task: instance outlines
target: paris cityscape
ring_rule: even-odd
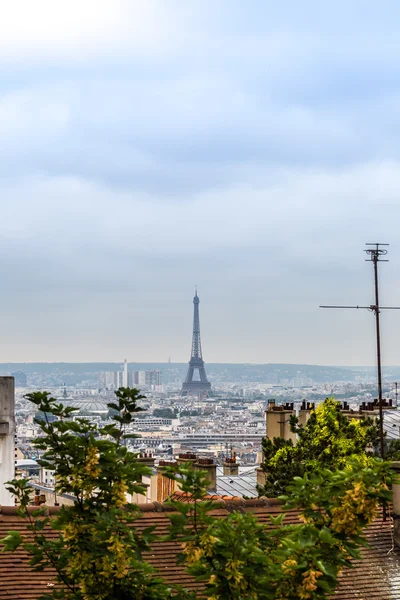
[[[0,209],[0,600],[400,600],[400,233],[400,46],[398,1],[249,0],[11,0],[0,3]]]
[[[151,458],[154,467],[187,452],[211,458],[219,467],[216,483],[215,493],[231,496],[257,495],[257,472],[262,462],[262,441],[266,431],[266,414],[272,406],[281,407],[289,404],[293,413],[304,404],[314,405],[332,396],[341,401],[343,408],[357,413],[362,406],[368,406],[371,414],[378,412],[376,374],[373,368],[346,368],[303,365],[247,365],[211,364],[206,366],[203,358],[200,327],[200,299],[196,290],[193,300],[193,323],[191,351],[189,364],[155,363],[132,364],[125,360],[122,364],[112,363],[13,365],[18,371],[6,370],[3,364],[1,374],[15,377],[16,393],[16,435],[19,458],[17,464],[21,470],[25,465],[33,477],[38,490],[54,493],[54,478],[51,472],[41,469],[35,459],[39,458],[32,442],[41,432],[35,421],[36,409],[25,397],[28,392],[47,389],[61,404],[75,408],[74,416],[96,422],[110,422],[110,410],[106,405],[113,400],[115,391],[121,388],[137,388],[144,396],[140,406],[145,410],[135,419],[130,431],[138,436],[130,442],[132,450]],[[397,376],[400,380],[400,368],[386,368],[383,393],[388,402],[384,425],[391,440],[400,437],[400,421],[397,414]],[[221,466],[235,456],[235,477]]]

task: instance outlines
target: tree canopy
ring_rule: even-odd
[[[361,464],[368,465],[368,457],[378,441],[378,425],[371,418],[359,419],[350,418],[341,411],[341,403],[332,398],[328,398],[312,411],[309,419],[305,425],[299,425],[297,417],[292,416],[291,421],[291,429],[297,436],[297,441],[294,445],[292,441],[281,438],[264,438],[262,444],[264,461],[262,467],[266,474],[266,485],[259,488],[260,495],[275,497],[285,493],[287,487],[292,481],[294,477],[314,473],[325,468],[333,470],[342,468],[352,459],[357,459]]]

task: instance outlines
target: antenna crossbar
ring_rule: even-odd
[[[375,305],[365,306],[353,305],[355,306],[339,305],[320,305],[319,308],[333,308],[338,309],[336,308],[345,309],[361,309],[376,310],[377,307]],[[400,306],[390,306],[386,307],[382,306],[379,306],[379,310],[395,310],[399,309],[400,311]]]

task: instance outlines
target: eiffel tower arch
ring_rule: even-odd
[[[187,375],[182,387],[181,395],[188,395],[207,394],[211,389],[211,384],[207,379],[202,354],[200,332],[199,307],[199,303],[200,301],[196,291],[193,300],[194,308],[193,331],[191,355]],[[193,379],[196,371],[198,371],[199,379]]]

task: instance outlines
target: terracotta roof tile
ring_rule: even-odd
[[[343,571],[338,588],[331,598],[335,600],[400,600],[400,549],[392,545],[392,523],[390,519],[385,522],[378,519],[368,529],[366,533],[370,546],[362,550],[363,560],[353,561],[354,568]],[[54,573],[49,569],[39,572],[32,572],[28,565],[28,557],[24,550],[20,549],[14,553],[0,554],[0,600],[35,600],[55,583]],[[144,556],[169,583],[178,583],[192,589],[202,589],[187,573],[182,566],[177,566],[175,559],[179,549],[179,544],[172,541],[154,543],[152,550]],[[281,506],[264,499],[245,501],[232,498],[225,498],[218,501],[219,506],[212,513],[217,517],[224,517],[233,509],[256,514],[260,522],[265,523],[267,527],[273,527],[268,516],[281,513]],[[168,533],[169,520],[165,512],[172,509],[158,503],[141,505],[141,514],[135,525],[139,531],[150,525],[156,525],[158,534]],[[10,530],[19,530],[25,533],[25,523],[16,513],[15,507],[2,507],[0,514],[0,538],[5,537]],[[293,511],[286,512],[285,523],[298,523],[298,513]],[[55,537],[57,533],[50,529],[45,533],[50,537]],[[56,506],[50,512],[56,512]]]

